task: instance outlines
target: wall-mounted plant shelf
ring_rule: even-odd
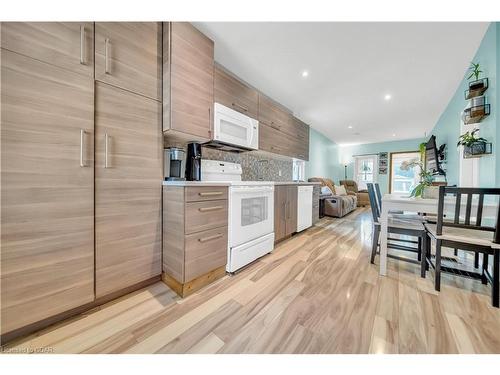
[[[471,107],[465,109],[463,113],[463,120],[464,124],[473,124],[481,122],[484,118],[490,114],[490,104],[482,104],[484,105],[480,105]]]
[[[463,158],[465,159],[470,158],[475,158],[480,157],[484,155],[487,155],[492,154],[492,143],[482,142],[477,142],[469,146],[464,146]]]
[[[464,95],[465,93],[465,99],[470,99],[479,96],[483,95],[484,93],[488,88],[489,83],[488,78],[485,78],[477,80],[470,82],[469,83],[469,89],[465,90]]]

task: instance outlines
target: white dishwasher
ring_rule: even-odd
[[[298,190],[297,213],[297,232],[299,232],[310,227],[312,224],[312,206],[313,190],[313,186],[307,185],[309,186],[298,186]]]

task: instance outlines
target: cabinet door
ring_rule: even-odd
[[[93,124],[94,112],[93,79],[8,51],[0,50],[2,59],[1,74],[1,244],[1,334],[6,333],[88,303],[94,300],[94,219]]]
[[[258,92],[231,75],[220,67],[216,65],[215,69],[214,86],[214,92],[215,102],[222,104],[248,116],[257,119],[258,117]]]
[[[172,22],[170,32],[170,118],[165,119],[169,125],[166,130],[171,129],[188,135],[200,140],[206,140],[211,139],[214,80],[214,43],[189,23]]]
[[[289,185],[291,186],[286,186],[287,190],[286,213],[286,235],[288,236],[297,231],[297,209],[298,191],[297,186],[293,185]]]
[[[95,27],[95,76],[97,80],[161,101],[161,23],[153,22],[96,22]]]
[[[286,207],[287,197],[288,191],[287,186],[275,186],[274,206],[274,217],[275,223],[274,227],[275,237],[275,241],[278,241],[286,236]]]
[[[162,163],[161,111],[159,102],[101,83],[96,84],[96,152],[95,211],[96,233],[96,296],[101,297],[161,274],[161,197]]]
[[[271,127],[282,132],[289,134],[292,118],[291,114],[286,111],[276,103],[260,93],[259,98],[259,122]]]
[[[1,47],[38,60],[78,73],[91,77],[94,75],[94,28],[93,23],[89,22],[1,22]]]

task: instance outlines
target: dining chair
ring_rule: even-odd
[[[500,218],[500,203],[497,212],[497,218],[492,218],[495,224],[489,225],[484,224],[483,209],[485,199],[491,199],[500,198],[500,188],[464,188],[440,186],[439,191],[437,220],[435,224],[429,223],[424,224],[429,235],[435,242],[435,262],[432,261],[432,256],[427,251],[431,246],[423,247],[422,258],[435,269],[435,290],[440,292],[441,280],[441,272],[448,272],[456,275],[470,277],[481,280],[483,284],[491,283],[492,287],[492,303],[493,307],[499,307],[500,236],[499,224]],[[442,247],[446,247],[479,253],[483,253],[483,265],[480,273],[469,272],[451,267],[443,267],[442,262]],[[451,199],[454,207],[454,213],[448,213],[449,217],[445,221],[444,204],[445,199]],[[493,255],[493,274],[490,274],[488,264],[489,255]],[[462,196],[466,196],[466,204],[462,205]],[[472,210],[474,198],[474,205],[478,207],[473,214]],[[465,207],[465,213],[462,212]]]
[[[421,249],[428,244],[426,231],[421,220],[416,220],[410,217],[404,217],[404,215],[390,215],[388,219],[388,234],[404,235],[417,238],[417,241],[408,239],[388,237],[388,248],[411,252],[417,254],[419,260],[415,260],[390,254],[387,256],[399,260],[408,261],[414,263],[420,263],[421,267],[426,267],[426,261],[422,256],[425,252]],[[380,212],[379,207],[376,201],[376,192],[373,183],[367,184],[373,221],[373,229],[371,259],[370,260],[373,265],[379,244],[381,228],[380,221]],[[416,247],[412,246],[401,245],[393,242],[409,243],[418,245]],[[425,270],[421,271],[421,275],[425,276]]]

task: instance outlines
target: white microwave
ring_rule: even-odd
[[[214,103],[214,126],[213,139],[206,145],[228,150],[258,150],[259,128],[259,121],[246,115],[236,111],[219,103]]]

